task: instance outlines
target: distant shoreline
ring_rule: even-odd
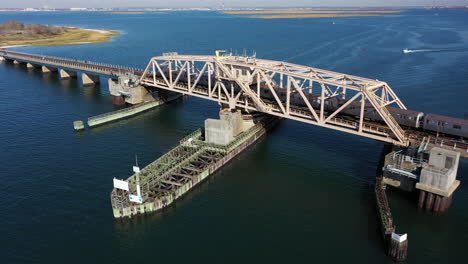
[[[89,44],[102,43],[110,41],[113,36],[116,36],[122,34],[118,31],[113,30],[95,29],[89,29],[74,27],[63,27],[65,30],[65,32],[60,34],[42,37],[30,38],[26,38],[21,35],[15,36],[14,34],[7,39],[0,40],[0,48],[9,48],[21,46],[48,46],[71,45],[78,45]]]
[[[272,19],[297,18],[330,18],[351,17],[365,17],[386,16],[393,16],[398,14],[374,14],[370,13],[368,14],[294,14],[272,15],[264,15],[246,16],[244,17],[251,18]]]
[[[370,9],[362,10],[298,10],[284,9],[282,10],[276,10],[234,11],[227,11],[223,12],[224,14],[237,15],[247,15],[243,17],[250,18],[273,19],[296,18],[328,18],[351,17],[359,17],[382,16],[386,16],[397,15],[403,12],[406,12],[406,10],[368,10]]]
[[[222,13],[229,14],[363,14],[374,13],[378,14],[397,13],[405,12],[405,10],[260,10],[256,11],[226,11]]]
[[[145,14],[145,12],[139,11],[117,11],[113,12],[107,12],[110,14]]]
[[[367,7],[357,6],[336,6],[332,7],[328,6],[301,6],[279,7],[268,7],[264,6],[250,7],[235,6],[229,7],[172,7],[160,8],[152,7],[112,8],[109,7],[105,8],[49,8],[45,7],[41,8],[0,8],[0,12],[144,12],[189,11],[211,11],[215,12],[248,11],[287,10],[302,10],[306,11],[323,10],[364,10],[403,10],[412,9],[435,10],[468,10],[468,6],[459,5],[449,6],[435,6],[437,5],[429,6],[425,5],[419,6],[403,5],[393,6],[386,5],[382,6]]]

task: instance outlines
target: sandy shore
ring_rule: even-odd
[[[0,49],[4,49],[17,47],[32,46],[30,45],[6,45],[4,46],[0,46]]]
[[[371,13],[384,14],[389,14],[405,12],[405,10],[361,10],[363,11],[355,10],[335,10],[337,11],[329,10],[263,10],[259,11],[226,11],[222,13],[229,14],[367,14]]]
[[[350,17],[361,17],[382,16],[389,16],[392,14],[338,14],[334,14],[329,13],[325,14],[295,14],[273,15],[263,15],[247,16],[247,18],[252,18],[271,19],[275,19],[294,18],[329,18]]]
[[[351,17],[356,17],[379,16],[385,16],[398,15],[399,13],[406,12],[406,10],[259,10],[255,11],[229,11],[223,12],[224,14],[241,15],[251,15],[249,16],[243,16],[249,18],[275,19],[290,18],[328,18]]]
[[[84,30],[97,32],[103,34],[113,33],[111,32],[113,31],[98,29],[90,29],[86,28],[74,27],[68,27],[66,28],[75,29],[79,29]]]

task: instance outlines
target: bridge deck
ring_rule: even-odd
[[[0,56],[8,60],[14,60],[23,62],[45,66],[60,68],[70,70],[75,70],[85,72],[98,74],[111,76],[116,77],[130,73],[139,76],[142,74],[142,70],[116,66],[107,64],[103,64],[87,61],[83,61],[71,59],[53,57],[49,56],[43,56],[31,54],[8,51],[4,50],[0,50]]]

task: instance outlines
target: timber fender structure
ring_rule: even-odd
[[[396,234],[396,229],[394,225],[386,193],[386,186],[383,182],[382,176],[376,178],[375,190],[376,202],[378,214],[381,225],[382,235],[387,247],[387,251],[389,256],[394,260],[400,262],[405,261],[407,257],[408,245],[407,234],[401,235]]]
[[[157,99],[153,101],[147,102],[129,107],[125,108],[115,111],[88,118],[88,125],[90,128],[105,124],[111,122],[126,118],[143,112],[148,111],[156,107],[177,99],[183,96],[179,94],[176,94],[166,100]]]
[[[155,212],[167,207],[240,153],[249,146],[259,139],[278,119],[274,117],[265,117],[262,121],[237,136],[228,145],[220,145],[204,142],[201,129],[198,129],[181,140],[179,145],[132,176],[127,180],[128,184],[128,191],[114,187],[111,193],[111,199],[114,218],[131,217],[140,214]],[[141,187],[141,203],[136,203],[131,200],[131,193],[137,193],[138,183]]]

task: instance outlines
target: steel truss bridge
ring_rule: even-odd
[[[105,76],[112,78],[128,75],[138,76],[140,83],[148,88],[157,88],[211,100],[232,109],[243,109],[249,112],[256,111],[366,137],[400,146],[407,146],[410,142],[418,144],[425,140],[441,146],[445,146],[468,153],[468,145],[464,142],[455,141],[451,138],[434,138],[422,131],[404,131],[386,107],[407,108],[387,83],[380,81],[291,63],[230,55],[221,56],[219,52],[214,56],[179,55],[175,53],[168,53],[150,59],[146,69],[139,69],[93,62],[15,52],[0,49],[0,58],[18,63],[24,63],[30,66],[43,66],[42,70],[49,67]],[[365,112],[373,111],[381,121],[373,122],[365,119]],[[330,110],[325,106],[338,97],[341,101],[340,106]],[[356,109],[351,116],[342,110]]]
[[[257,111],[280,117],[299,121],[366,137],[406,147],[409,143],[409,138],[388,110],[386,106],[395,106],[406,110],[406,107],[387,83],[380,81],[285,62],[227,55],[223,56],[217,51],[216,56],[179,55],[175,53],[167,53],[162,56],[152,57],[140,79],[140,84],[215,101],[232,109],[243,109],[247,111]],[[355,121],[341,117],[342,110],[357,102],[360,108],[359,114]],[[369,112],[369,105],[380,116],[384,124],[371,124],[364,120],[365,109]],[[347,100],[342,106],[333,111],[326,111],[325,106],[328,100],[335,97]],[[317,95],[314,108],[310,98],[311,93]]]

